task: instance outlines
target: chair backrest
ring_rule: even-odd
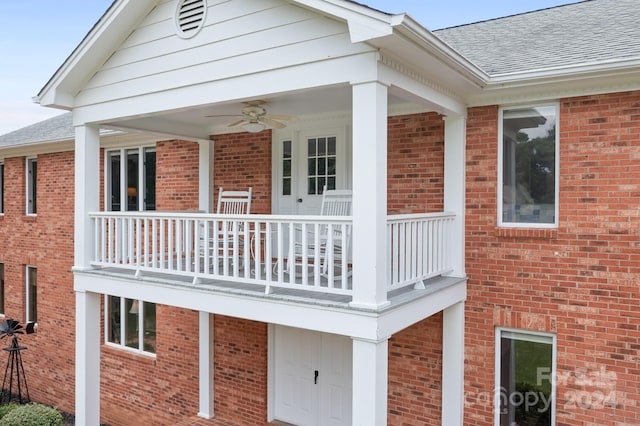
[[[217,214],[250,214],[252,187],[249,187],[247,191],[224,191],[220,186],[217,205]]]
[[[325,185],[323,192],[323,195],[320,214],[324,216],[351,216],[352,212],[352,191],[344,189],[338,190],[327,190]]]

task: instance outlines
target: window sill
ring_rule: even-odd
[[[144,352],[124,346],[108,343],[102,344],[102,349],[105,353],[109,353],[115,356],[124,357],[132,361],[142,362],[151,365],[155,365],[157,357],[155,354],[148,352]]]
[[[496,228],[496,237],[501,238],[517,238],[540,239],[553,240],[558,238],[558,228],[510,228],[502,227],[500,228]]]

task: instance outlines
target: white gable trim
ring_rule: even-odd
[[[129,34],[132,28],[158,4],[159,0],[117,0],[110,7],[56,72],[33,100],[45,106],[67,109],[73,108],[75,96],[86,82],[108,58],[116,46],[123,42]]]

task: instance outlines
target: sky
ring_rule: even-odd
[[[111,4],[113,0],[46,0],[8,1],[0,1],[0,57],[2,61],[0,67],[0,135],[10,132],[64,112],[60,110],[45,108],[33,103],[32,99],[62,64]],[[361,0],[357,1],[383,11],[393,13],[407,13],[427,28],[433,30],[572,3],[580,0]]]

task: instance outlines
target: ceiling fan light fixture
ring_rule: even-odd
[[[264,130],[266,127],[263,123],[259,122],[247,122],[249,123],[242,124],[242,128],[246,131],[252,133],[258,133]]]

